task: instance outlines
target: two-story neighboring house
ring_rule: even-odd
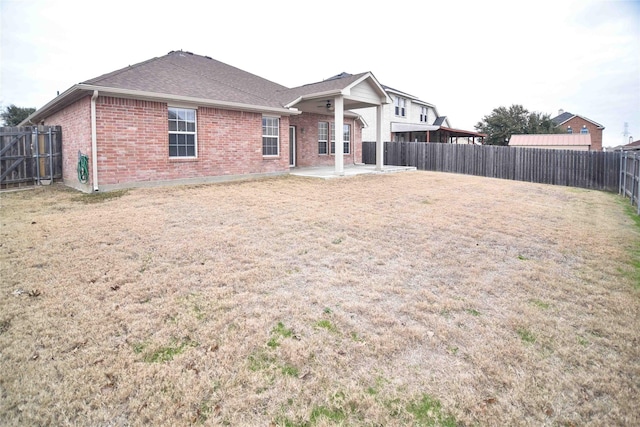
[[[572,134],[586,134],[590,135],[591,141],[591,145],[590,150],[597,151],[602,151],[603,131],[605,129],[602,125],[582,116],[559,110],[558,115],[551,120],[556,124],[556,126],[567,133]]]
[[[408,141],[424,142],[457,143],[471,144],[482,143],[486,135],[480,133],[452,128],[448,117],[440,116],[435,105],[421,100],[417,97],[390,87],[382,85],[387,94],[391,99],[393,103],[383,105],[382,118],[383,141],[409,142]],[[376,112],[375,108],[366,108],[357,111],[368,126],[362,129],[362,141],[376,141]]]

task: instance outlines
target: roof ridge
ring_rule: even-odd
[[[579,117],[596,125],[603,128],[604,130],[604,126],[584,116],[577,114],[573,116],[575,117]]]
[[[323,83],[331,81],[334,81],[346,78],[360,77],[366,74],[371,73],[367,71],[366,72],[362,72],[355,74],[354,74],[343,72],[341,74],[324,79],[320,81],[307,83],[297,87],[302,87],[314,85]]]

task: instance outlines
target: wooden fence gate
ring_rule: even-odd
[[[619,194],[626,198],[629,197],[632,205],[637,206],[637,212],[640,216],[640,152],[636,151],[622,151],[621,154],[620,180],[619,189]]]
[[[0,127],[0,189],[39,184],[50,184],[56,179],[62,178],[62,132],[60,126],[34,126],[30,127]]]

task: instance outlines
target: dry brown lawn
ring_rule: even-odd
[[[413,425],[553,425],[563,426],[640,425],[640,296],[631,262],[640,242],[640,232],[616,195],[595,191],[440,173],[413,172],[323,181],[290,177],[224,184],[144,189],[90,196],[57,186],[0,195],[0,425],[231,425],[236,426]]]

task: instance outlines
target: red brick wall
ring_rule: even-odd
[[[262,157],[262,114],[242,112],[203,107],[197,110],[197,159],[168,158],[168,105],[163,103],[106,97],[98,97],[97,107],[100,183],[112,185],[130,182],[161,181],[231,175],[238,175],[288,171],[288,117],[280,117],[280,156],[273,158]]]
[[[318,154],[318,122],[334,122],[334,115],[304,114],[290,117],[290,124],[296,126],[297,138],[297,153],[296,165],[301,167],[314,166],[333,166],[335,163],[335,156],[331,154]],[[344,154],[344,164],[362,163],[362,129],[359,121],[351,118],[345,117],[344,124],[351,124],[351,154]]]
[[[168,107],[167,103],[99,96],[96,101],[98,161],[98,186],[116,187],[139,183],[240,175],[289,172],[289,125],[295,125],[297,136],[297,166],[335,165],[335,155],[318,155],[318,121],[333,122],[333,116],[310,114],[280,118],[280,154],[276,157],[262,157],[262,114],[201,107],[197,111],[197,158],[189,159],[169,158],[168,147]],[[45,124],[62,125],[63,139],[63,173],[65,184],[91,192],[91,183],[82,186],[77,179],[78,150],[89,156],[90,178],[92,178],[90,96],[87,96],[46,119]],[[344,165],[362,162],[361,123],[352,118],[345,118],[343,123],[351,125],[351,153],[344,155]]]
[[[602,146],[603,130],[598,128],[597,126],[590,122],[579,117],[574,117],[563,124],[559,126],[565,133],[568,126],[571,126],[573,133],[580,133],[581,130],[585,125],[588,130],[591,137],[591,143],[592,141],[591,150],[594,151],[602,151]]]
[[[63,172],[63,180],[66,185],[86,191],[91,191],[91,179],[92,175],[91,166],[91,131],[90,100],[92,97],[88,96],[79,100],[60,111],[46,118],[44,124],[49,125],[58,125],[62,126],[62,150]],[[78,150],[89,157],[89,183],[85,184],[80,183],[77,176],[78,154]]]
[[[98,181],[100,186],[124,186],[131,183],[203,178],[216,176],[288,172],[289,117],[280,117],[280,155],[276,157],[262,157],[262,114],[233,111],[202,107],[197,110],[197,159],[168,158],[168,107],[165,103],[108,97],[97,97],[96,106],[98,159]],[[48,118],[45,123],[62,125],[63,137],[64,175],[65,183],[78,188],[76,173],[78,149],[91,157],[90,97],[88,96]]]

